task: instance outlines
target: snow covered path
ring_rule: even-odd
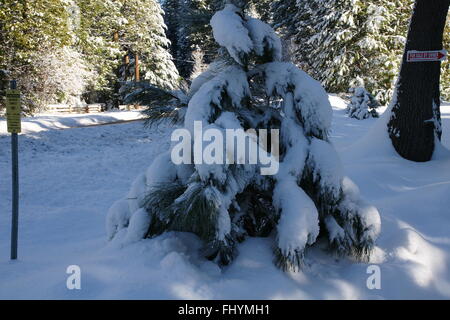
[[[351,146],[376,123],[373,119],[358,121],[345,116],[342,103],[338,98],[332,98],[334,106],[333,140],[343,159],[346,172],[359,186],[363,195],[378,208],[382,217],[382,233],[372,263],[379,263],[381,270],[381,290],[369,290],[366,286],[368,264],[334,259],[316,246],[308,254],[309,266],[301,273],[282,273],[272,264],[271,239],[249,239],[239,246],[239,258],[222,272],[212,263],[198,257],[196,249],[201,245],[191,234],[166,234],[121,248],[116,243],[107,243],[105,233],[105,215],[110,205],[125,194],[134,178],[147,167],[155,156],[169,147],[170,128],[143,129],[141,122],[63,130],[32,132],[20,136],[20,173],[21,191],[19,245],[19,261],[9,262],[10,212],[10,136],[0,135],[0,298],[87,299],[165,299],[170,298],[197,299],[351,299],[450,298],[450,156],[443,151],[432,162],[420,164],[408,162],[383,149],[371,148],[370,144]],[[66,285],[68,265],[80,265],[82,290],[67,290]],[[444,143],[450,148],[450,106],[443,109]]]
[[[135,110],[133,111],[113,111],[87,114],[85,113],[81,114],[43,113],[33,117],[26,117],[22,119],[22,133],[26,134],[33,133],[55,129],[65,129],[105,124],[124,122],[142,119],[142,115],[140,111]],[[7,124],[5,118],[0,118],[0,135],[7,133]]]

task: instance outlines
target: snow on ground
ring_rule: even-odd
[[[364,139],[354,144],[377,124],[377,119],[357,120],[345,116],[345,104],[338,97],[330,96],[334,110],[331,138],[342,158],[346,174],[359,185],[362,195],[378,207],[382,218],[382,231],[371,263],[381,267],[381,290],[369,290],[366,286],[368,264],[333,258],[316,246],[307,253],[308,266],[300,273],[283,273],[272,264],[271,239],[263,238],[249,239],[239,246],[240,254],[233,264],[221,271],[216,265],[198,257],[199,241],[194,235],[183,233],[169,233],[122,247],[117,242],[107,243],[105,228],[105,217],[108,207],[127,192],[133,179],[149,165],[154,157],[168,148],[171,129],[163,125],[155,129],[144,129],[141,122],[61,130],[36,131],[20,135],[20,171],[21,187],[19,261],[9,262],[10,212],[10,170],[9,135],[0,135],[0,298],[87,299],[171,299],[351,299],[450,298],[450,180],[450,155],[443,149],[429,163],[412,163],[397,156],[379,133],[371,131],[372,140]],[[81,290],[67,290],[66,285],[68,265],[79,265],[81,269]],[[445,145],[450,149],[450,105],[442,107]]]
[[[33,117],[26,117],[22,119],[22,133],[26,134],[54,129],[63,129],[88,126],[125,121],[140,119],[143,117],[140,111],[112,111],[108,112],[85,114],[87,113],[79,114],[43,113]],[[7,126],[5,118],[0,118],[0,135],[7,133]]]

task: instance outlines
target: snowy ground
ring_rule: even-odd
[[[359,186],[363,195],[378,208],[382,217],[382,230],[372,262],[381,267],[381,290],[369,290],[366,286],[367,264],[335,259],[316,247],[307,254],[309,266],[301,273],[283,273],[272,265],[271,239],[249,239],[239,246],[240,255],[232,265],[221,271],[213,264],[198,257],[195,249],[201,245],[191,234],[168,234],[121,248],[106,241],[104,223],[108,207],[126,193],[133,179],[147,167],[155,156],[168,148],[170,128],[144,129],[141,122],[63,130],[51,130],[60,126],[51,126],[44,131],[32,128],[20,137],[20,172],[21,192],[19,261],[9,262],[10,212],[10,137],[0,132],[0,298],[87,299],[171,299],[351,299],[450,298],[450,154],[445,150],[440,150],[433,161],[426,163],[413,163],[397,157],[384,136],[375,129],[381,124],[372,119],[360,121],[346,117],[342,100],[331,96],[334,109],[332,139],[341,155],[347,173]],[[82,290],[67,290],[66,285],[68,265],[80,265]],[[450,106],[443,107],[444,145],[450,148]],[[37,129],[42,121],[31,119]],[[53,119],[57,124],[63,120]]]
[[[110,123],[141,119],[142,115],[140,111],[113,111],[108,112],[85,114],[87,113],[79,114],[69,114],[43,113],[34,117],[22,118],[22,133],[26,134],[55,129],[64,129],[96,125]],[[7,133],[7,126],[5,118],[0,118],[0,135]]]

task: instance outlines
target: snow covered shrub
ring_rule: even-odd
[[[44,69],[44,64],[53,71],[45,77],[45,84],[48,88],[52,88],[54,92],[54,96],[50,100],[51,103],[65,103],[75,107],[80,107],[84,105],[81,97],[86,87],[95,77],[95,73],[88,68],[83,55],[73,49],[68,47],[65,47],[60,50],[51,51],[48,55],[42,55],[40,59],[36,60],[36,64],[42,64],[42,69]]]
[[[0,69],[0,115],[2,115],[6,108],[5,103],[6,90],[9,88],[9,83],[8,78],[9,71],[7,70]]]
[[[77,107],[83,104],[81,97],[85,88],[95,75],[86,65],[83,55],[68,46],[58,49],[37,51],[30,56],[31,63],[24,67],[27,72],[20,73],[15,77],[18,81],[18,86],[22,93],[23,111],[30,114],[39,111],[45,110],[48,104],[57,103],[64,103],[72,106]]]
[[[376,109],[379,105],[378,101],[363,87],[356,87],[354,88],[350,88],[349,92],[352,94],[351,99],[346,111],[351,118],[355,118],[359,120],[368,119],[366,118],[372,117],[376,118],[379,117],[378,113]]]
[[[213,128],[221,132],[227,129],[278,129],[280,134],[279,171],[273,175],[260,175],[261,164],[239,163],[233,158],[235,164],[173,164],[170,150],[158,156],[147,170],[135,180],[128,195],[114,204],[109,211],[107,219],[108,238],[125,242],[154,237],[168,231],[192,232],[204,241],[204,256],[222,265],[230,263],[236,254],[236,245],[249,236],[273,236],[275,244],[275,262],[282,270],[298,270],[302,264],[305,250],[323,236],[336,253],[361,259],[368,258],[380,229],[380,219],[377,209],[365,203],[359,196],[358,189],[343,173],[339,158],[328,137],[332,116],[332,111],[327,94],[320,84],[291,63],[281,61],[281,44],[273,29],[263,22],[245,15],[243,7],[228,3],[223,10],[217,12],[211,20],[214,38],[222,47],[219,60],[212,63],[208,69],[196,78],[174,113],[184,119],[184,126],[196,140],[194,121],[200,121],[204,128]],[[223,150],[227,159],[234,156],[234,151],[227,148]],[[276,156],[275,148],[264,149]],[[258,143],[258,148],[266,147]]]

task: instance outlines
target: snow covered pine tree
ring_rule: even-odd
[[[357,87],[353,88],[350,88],[349,92],[352,93],[351,99],[346,111],[347,111],[349,117],[361,120],[371,117],[377,118],[379,116],[376,110],[379,104],[373,96],[363,87]]]
[[[381,226],[377,209],[367,204],[359,197],[358,189],[352,181],[343,175],[339,157],[328,139],[332,113],[327,94],[321,85],[291,63],[280,62],[281,50],[280,40],[268,24],[243,14],[245,5],[230,0],[223,10],[217,12],[211,20],[215,40],[222,46],[219,57],[208,69],[194,80],[182,104],[188,102],[187,107],[180,107],[174,111],[184,117],[184,125],[194,137],[194,121],[201,121],[204,130],[214,128],[223,132],[227,129],[279,129],[281,137],[278,174],[264,175],[259,174],[260,165],[248,164],[173,164],[170,151],[157,157],[147,171],[135,180],[127,197],[112,204],[107,217],[108,238],[126,242],[153,237],[167,231],[193,232],[204,241],[204,256],[222,265],[228,265],[236,255],[236,244],[249,236],[274,236],[276,264],[284,270],[297,270],[302,266],[305,249],[315,243],[319,235],[328,241],[329,247],[339,254],[351,256],[358,259],[367,259]],[[230,149],[223,152],[229,157]]]

